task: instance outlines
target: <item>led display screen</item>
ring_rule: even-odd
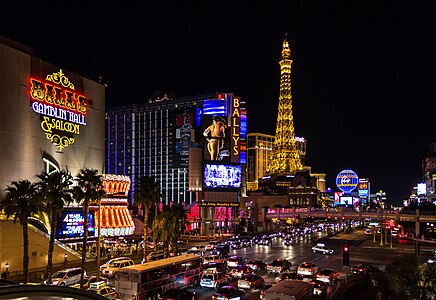
[[[238,190],[241,188],[242,176],[242,165],[224,164],[204,163],[203,182],[203,190],[218,190],[220,189],[225,190]]]
[[[83,237],[84,233],[84,212],[79,210],[75,211],[63,211],[60,218],[59,222],[59,226],[56,233],[56,238],[60,239],[79,238]],[[88,237],[95,237],[94,220],[94,216],[93,212],[89,212],[88,217]]]

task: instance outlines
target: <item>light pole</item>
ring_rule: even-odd
[[[97,251],[97,271],[96,275],[97,281],[99,281],[100,275],[100,252],[101,234],[101,219],[102,221],[101,214],[101,197],[99,197],[98,200],[98,232]]]

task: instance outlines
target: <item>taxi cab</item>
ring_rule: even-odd
[[[312,247],[312,249],[313,253],[317,253],[317,252],[322,254],[329,255],[333,254],[334,252],[334,250],[328,247],[324,244],[323,243],[319,243]]]

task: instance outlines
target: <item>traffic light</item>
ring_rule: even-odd
[[[343,248],[343,265],[345,266],[349,266],[350,264],[350,250],[348,245],[344,245]]]

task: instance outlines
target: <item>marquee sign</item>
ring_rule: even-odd
[[[45,80],[34,78],[30,78],[30,90],[29,95],[32,101],[31,107],[33,111],[41,115],[41,120],[40,125],[47,138],[61,151],[66,147],[74,143],[76,135],[80,134],[80,126],[86,125],[85,118],[87,111],[87,98],[77,93],[74,86],[61,70],[59,72],[48,75]]]
[[[336,180],[336,184],[339,189],[343,192],[345,193],[349,193],[355,189],[358,185],[359,181],[359,179],[357,175],[354,171],[350,170],[343,170],[337,175]]]

